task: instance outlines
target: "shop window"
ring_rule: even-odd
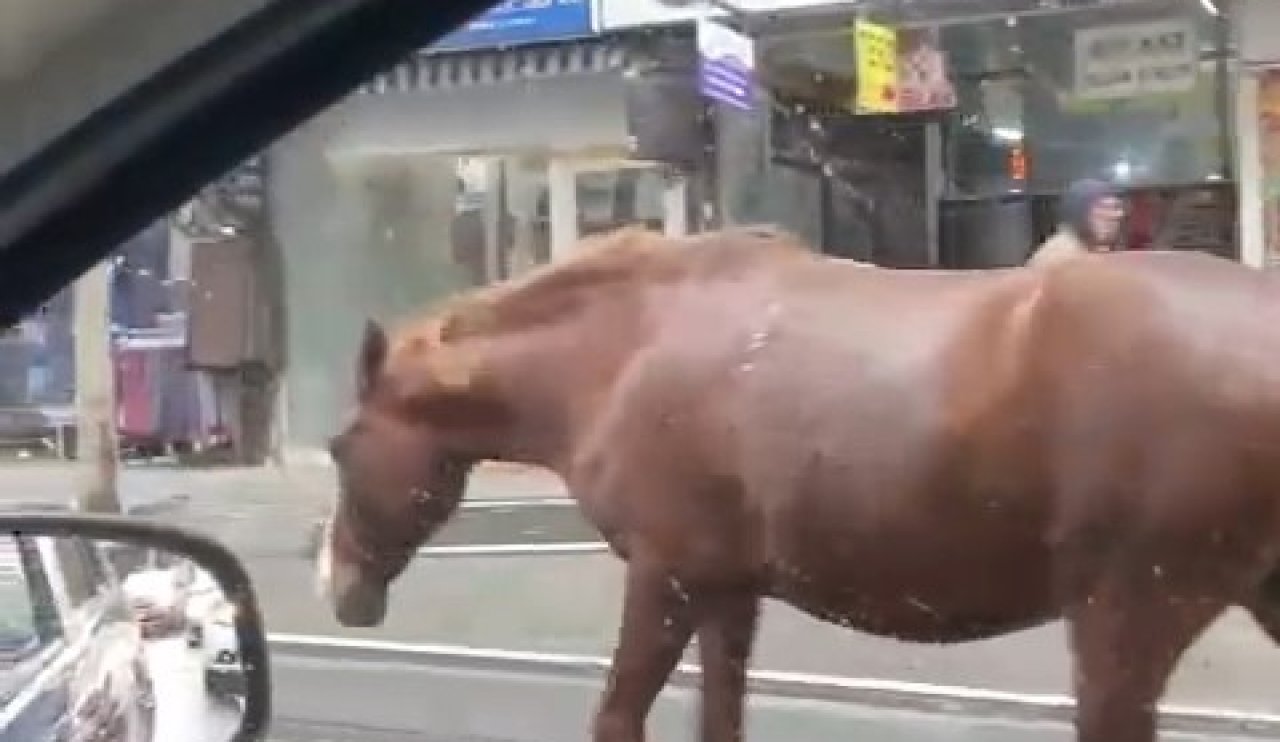
[[[580,236],[603,233],[628,225],[640,225],[659,232],[663,227],[663,206],[662,202],[663,178],[656,168],[627,166],[620,164],[615,168],[580,173],[577,178],[577,200],[579,216],[578,231]]]
[[[1198,187],[1136,189],[1127,194],[1128,214],[1125,247],[1131,249],[1198,250],[1230,259],[1238,259],[1235,230],[1236,205],[1233,188],[1225,183]]]
[[[1070,181],[1084,177],[1104,178],[1125,185],[1202,183],[1228,178],[1226,135],[1228,121],[1223,109],[1221,57],[1225,30],[1220,18],[1203,13],[1195,2],[1171,13],[1167,4],[1140,3],[948,27],[941,37],[957,79],[959,105],[947,128],[947,192],[954,197],[988,196],[1022,191],[1059,193]],[[1145,54],[1134,50],[1164,44],[1164,50]]]

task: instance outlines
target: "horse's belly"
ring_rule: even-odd
[[[1048,555],[1038,549],[1011,554],[958,554],[914,555],[899,560],[892,548],[884,547],[872,553],[866,551],[837,558],[796,554],[794,560],[778,554],[771,570],[770,594],[813,616],[852,629],[908,641],[947,643],[983,639],[1039,625],[1056,617]]]
[[[897,640],[924,643],[958,643],[988,639],[1041,625],[1057,618],[1056,613],[1041,606],[1027,606],[1017,610],[1007,610],[996,613],[939,611],[924,601],[910,598],[903,601],[847,602],[783,591],[775,595],[784,602],[818,619],[853,630]]]

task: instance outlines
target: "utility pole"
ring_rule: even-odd
[[[109,261],[103,261],[89,270],[75,283],[73,312],[76,406],[77,410],[76,441],[77,464],[80,471],[75,498],[76,509],[87,512],[121,513],[117,486],[118,464],[118,442],[116,418],[114,367],[112,361],[110,334],[110,294],[111,272]]]

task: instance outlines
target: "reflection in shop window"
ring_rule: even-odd
[[[547,195],[547,164],[545,156],[495,156],[459,157],[458,164],[459,191],[456,206],[454,237],[455,260],[468,266],[472,285],[483,285],[517,276],[550,259]]]
[[[1223,179],[1227,173],[1221,65],[1223,29],[1219,20],[1189,3],[1171,14],[1166,6],[1146,5],[999,20],[948,27],[942,40],[959,80],[960,108],[949,123],[949,189],[952,196],[980,196],[1015,191],[1058,192],[1073,180],[1085,177],[1102,178],[1125,184],[1183,184]],[[1022,184],[1010,167],[1019,160],[1024,142],[1028,180]],[[1169,39],[1172,34],[1181,40],[1178,44],[1145,44],[1147,38]]]
[[[580,236],[602,233],[629,225],[640,225],[656,231],[663,229],[663,213],[662,194],[664,186],[662,174],[655,168],[630,166],[619,164],[608,169],[580,173],[577,178],[578,232]]]

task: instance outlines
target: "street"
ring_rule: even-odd
[[[602,679],[599,673],[572,667],[531,668],[518,661],[491,663],[416,661],[388,653],[392,659],[380,660],[360,650],[273,645],[273,669],[276,677],[275,722],[268,738],[273,742],[410,742],[558,742],[585,738]],[[1071,727],[1058,716],[976,714],[946,709],[836,702],[757,693],[752,696],[748,720],[748,739],[764,742],[825,742],[847,738],[888,742],[922,740],[945,742],[1069,742]],[[694,740],[696,697],[687,684],[664,693],[650,720],[651,739]],[[1161,739],[1169,741],[1207,738],[1173,723]],[[1231,742],[1267,739],[1253,732],[1216,732],[1211,738]]]
[[[297,558],[261,558],[251,562],[271,632],[601,656],[611,653],[620,605],[621,568],[612,556],[600,555],[420,558],[394,587],[387,623],[378,630],[342,629],[311,590],[310,565]],[[817,621],[779,602],[767,602],[754,667],[774,671],[886,679],[1034,694],[1066,694],[1069,690],[1068,654],[1060,623],[994,640],[944,647],[902,643],[864,635]],[[1242,613],[1225,616],[1186,656],[1173,680],[1168,701],[1183,705],[1280,714],[1280,700],[1274,693],[1274,678],[1280,676],[1280,653]]]
[[[372,640],[539,652],[603,658],[611,652],[620,603],[621,566],[609,553],[420,556],[395,585],[387,623],[378,630],[341,629],[314,593],[309,554],[316,521],[326,512],[334,489],[327,472],[306,470],[199,471],[130,467],[121,478],[128,504],[136,513],[212,533],[246,562],[263,607],[269,632],[334,640]],[[504,741],[581,739],[600,680],[590,675],[535,702],[528,692],[468,673],[444,681],[430,670],[391,662],[294,656],[274,644],[275,740],[420,739]],[[1070,673],[1062,626],[1056,624],[994,640],[950,647],[905,644],[866,636],[816,621],[784,605],[771,601],[766,607],[753,669],[1024,694],[1066,695]],[[1242,613],[1230,613],[1184,657],[1165,702],[1178,706],[1280,715],[1280,700],[1272,690],[1280,672],[1280,653]],[[433,544],[577,543],[592,536],[568,507],[544,504],[523,508],[505,501],[528,501],[564,495],[545,479],[498,473],[474,481],[468,500],[483,507],[462,512]],[[884,725],[873,739],[940,739],[924,721],[949,734],[967,728],[955,713],[928,717],[859,707],[861,723]],[[14,472],[0,469],[0,479],[15,502],[58,501],[73,481],[56,467]],[[818,702],[757,700],[757,708],[785,708],[792,719]],[[524,719],[516,730],[486,726],[486,717]],[[846,737],[814,721],[811,728],[831,730],[822,740]],[[754,729],[761,730],[773,723],[757,712]],[[532,738],[543,723],[558,735]],[[677,717],[676,732],[689,728],[686,717],[666,710]],[[773,740],[766,730],[752,739]]]

